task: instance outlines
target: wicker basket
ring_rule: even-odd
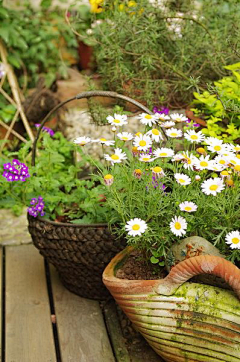
[[[107,224],[95,224],[85,225],[53,222],[39,217],[37,218],[28,215],[29,229],[34,244],[39,250],[46,260],[55,266],[64,285],[68,289],[79,296],[99,300],[103,300],[111,296],[102,282],[102,274],[106,266],[114,256],[126,246],[125,240],[116,239],[108,230]],[[73,100],[98,96],[117,98],[127,101],[134,104],[147,113],[152,114],[148,109],[139,103],[127,97],[113,92],[96,91],[82,93],[58,105],[45,117],[40,126],[33,144],[32,161],[32,165],[35,165],[36,151],[37,142],[42,128],[50,116],[59,108],[65,104]]]

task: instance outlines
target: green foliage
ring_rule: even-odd
[[[28,87],[34,87],[40,74],[45,74],[45,82],[47,86],[51,85],[58,75],[62,77],[66,77],[66,70],[67,62],[63,62],[61,53],[64,41],[68,52],[76,56],[75,50],[77,43],[75,36],[71,31],[65,22],[64,15],[57,10],[49,11],[44,7],[38,11],[27,5],[23,10],[14,10],[3,7],[1,0],[0,3],[0,38],[6,46],[8,51],[8,61],[14,68],[21,86],[25,83],[24,77],[27,74]]]
[[[225,66],[226,69],[231,71],[233,75],[222,78],[218,81],[214,82],[214,86],[208,88],[209,90],[202,93],[194,93],[195,99],[192,104],[196,106],[196,108],[192,108],[196,115],[203,116],[207,123],[207,128],[203,130],[204,134],[215,137],[222,137],[226,142],[235,140],[240,138],[240,62],[229,66]]]
[[[55,220],[57,216],[62,216],[75,223],[91,223],[106,222],[108,215],[108,210],[105,205],[101,200],[104,188],[101,184],[97,185],[90,179],[78,179],[84,165],[85,160],[74,164],[74,160],[73,153],[77,151],[76,147],[65,139],[61,133],[56,133],[52,139],[47,133],[43,133],[42,147],[38,151],[35,167],[29,165],[28,156],[31,146],[31,142],[25,145],[17,152],[9,153],[7,159],[0,159],[2,167],[5,162],[11,162],[12,158],[18,158],[21,162],[28,163],[30,177],[24,182],[8,182],[4,177],[0,176],[0,208],[10,208],[17,214],[21,213],[23,206],[30,206],[31,199],[35,197],[42,196],[44,200],[46,216],[49,219]]]
[[[192,98],[192,89],[193,85],[198,89],[202,89],[208,81],[218,79],[225,74],[220,64],[228,64],[237,61],[238,57],[236,48],[239,31],[238,26],[240,22],[240,5],[238,0],[216,0],[210,1],[206,0],[191,2],[184,0],[176,2],[166,0],[161,7],[152,5],[146,0],[136,2],[111,0],[105,3],[103,13],[92,15],[92,26],[89,33],[88,40],[95,44],[94,49],[99,72],[102,76],[106,89],[120,92],[142,101],[150,107],[159,103],[177,107],[183,106],[189,103]]]

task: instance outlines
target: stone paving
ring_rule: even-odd
[[[27,211],[25,209],[20,217],[14,216],[11,210],[5,209],[0,209],[0,245],[16,245],[27,244],[31,243],[31,237],[28,231]]]

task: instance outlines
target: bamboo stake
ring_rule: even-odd
[[[19,114],[19,110],[17,110],[11,122],[10,126],[9,126],[7,131],[3,140],[4,141],[1,145],[0,149],[0,153],[3,149],[5,144],[9,137],[10,133],[12,133],[13,128],[15,124]]]
[[[3,63],[7,68],[7,76],[9,84],[11,88],[14,100],[16,103],[23,122],[25,128],[29,137],[32,142],[34,141],[34,136],[27,119],[22,106],[19,94],[19,90],[17,80],[11,66],[8,64],[7,59],[7,52],[5,47],[3,43],[0,41],[0,52]]]
[[[27,143],[28,141],[18,133],[14,130],[11,130],[11,133],[22,141],[22,142]],[[8,130],[10,127],[0,120],[0,125],[4,127],[4,128]]]

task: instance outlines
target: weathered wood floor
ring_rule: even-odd
[[[23,245],[19,246],[7,246],[0,249],[1,312],[2,318],[1,331],[1,362],[156,362],[163,361],[146,344],[144,349],[137,348],[144,340],[134,343],[130,346],[125,343],[117,315],[115,306],[113,302],[108,302],[102,310],[98,302],[82,298],[71,293],[62,286],[54,269],[45,264],[43,259],[33,245]]]

